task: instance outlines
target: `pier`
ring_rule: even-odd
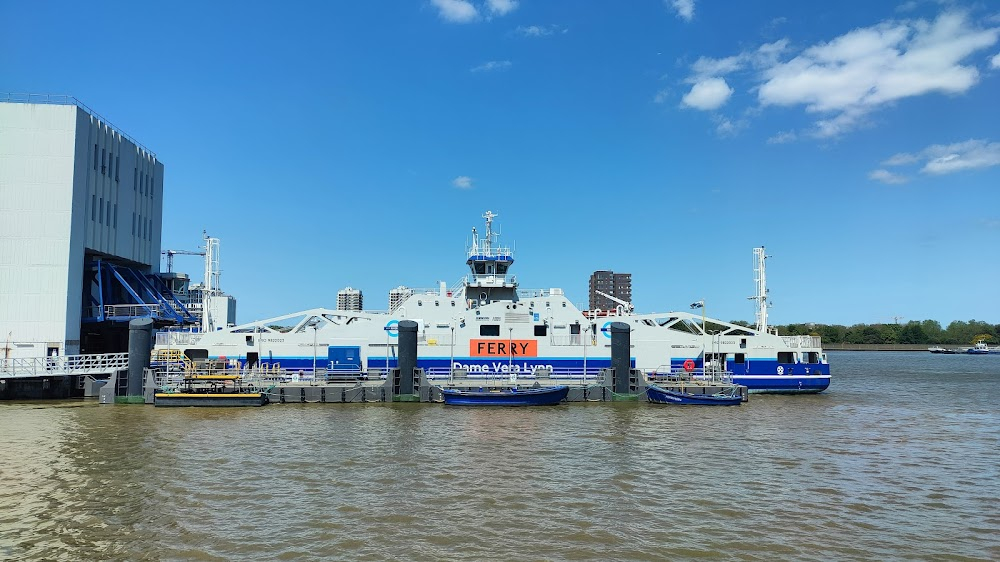
[[[0,398],[36,399],[67,398],[82,390],[84,396],[96,396],[101,386],[120,372],[128,372],[128,352],[108,354],[76,355],[0,359]]]

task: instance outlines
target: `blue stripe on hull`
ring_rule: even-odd
[[[830,364],[780,363],[776,360],[753,359],[743,363],[727,362],[727,369],[733,373],[734,383],[746,386],[751,393],[817,393],[826,390],[831,383]],[[512,362],[505,358],[478,358],[456,357],[455,362],[468,369],[470,373],[509,373],[512,369],[515,373],[528,374],[538,367],[550,367],[558,371],[582,371],[584,363],[581,357],[567,358],[519,358]],[[314,357],[263,357],[261,362],[272,366],[276,364],[285,369],[311,369]],[[451,357],[428,357],[418,359],[417,366],[426,369],[449,369]],[[365,363],[368,369],[397,368],[397,359],[380,357],[369,357]],[[587,371],[592,374],[601,369],[610,367],[610,358],[595,357],[587,359]],[[325,357],[318,357],[316,364],[318,368],[331,368],[330,361]],[[670,360],[671,366],[678,370],[683,369],[684,358]],[[361,367],[338,365],[333,369],[357,370]],[[702,362],[699,357],[696,361],[697,368],[702,368]],[[240,357],[240,362],[245,362],[245,357]],[[635,359],[630,362],[635,368]]]
[[[829,387],[831,380],[830,375],[733,375],[733,382],[747,387],[749,392],[760,393],[816,393],[824,391]]]

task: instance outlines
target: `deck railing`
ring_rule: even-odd
[[[788,347],[795,348],[817,348],[821,347],[821,337],[805,335],[796,335],[792,336],[779,336]]]
[[[54,376],[67,376],[108,374],[128,368],[128,353],[117,353],[115,354],[94,354],[44,357],[0,359],[0,378],[20,378]]]

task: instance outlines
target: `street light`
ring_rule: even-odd
[[[316,364],[317,362],[317,344],[318,322],[314,322],[311,326],[314,332],[313,353],[313,366],[312,364],[313,381],[316,382],[317,378]]]
[[[513,327],[509,327],[509,340],[508,344],[509,358],[509,365],[508,376],[513,379],[514,375],[512,365],[513,354],[512,339],[512,335]]]

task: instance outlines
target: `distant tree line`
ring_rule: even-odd
[[[968,321],[953,321],[944,329],[937,320],[910,321],[904,324],[893,323],[883,324],[856,324],[851,326],[808,323],[771,326],[777,329],[780,335],[810,335],[822,337],[824,343],[871,344],[946,344],[961,345],[972,344],[981,339],[991,343],[1000,342],[1000,324],[991,324],[973,319]],[[752,325],[744,321],[735,321],[731,323],[747,326]]]

